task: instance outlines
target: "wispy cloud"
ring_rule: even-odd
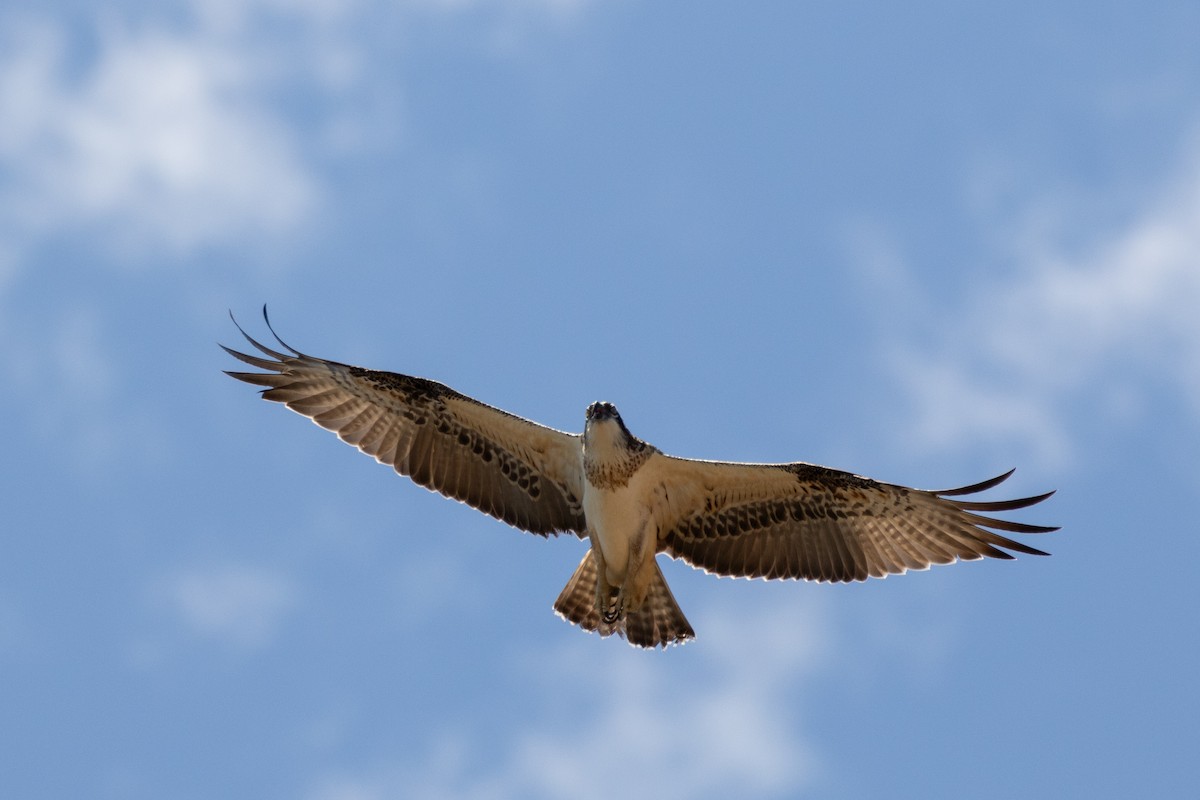
[[[885,277],[910,312],[891,316],[884,328],[895,376],[914,405],[908,435],[922,446],[953,449],[985,441],[1006,441],[1055,464],[1071,458],[1075,446],[1071,431],[1079,409],[1086,408],[1112,420],[1135,413],[1145,384],[1173,387],[1189,398],[1195,419],[1200,419],[1200,254],[1200,140],[1192,140],[1178,167],[1153,199],[1116,229],[1092,230],[1079,245],[1063,245],[1062,220],[1073,222],[1070,210],[1057,207],[1050,222],[1045,213],[1032,215],[1008,237],[1015,243],[1009,257],[1021,267],[976,284],[949,312],[916,287],[900,256],[884,242],[859,252],[860,261]],[[1075,218],[1072,240],[1088,225]],[[1044,210],[1057,204],[1031,201]]]
[[[537,796],[595,798],[612,796],[614,786],[660,798],[714,796],[747,793],[755,796],[789,794],[810,784],[816,777],[817,759],[804,731],[793,728],[798,688],[828,662],[829,641],[822,617],[812,608],[799,618],[777,606],[773,611],[739,619],[719,613],[705,616],[708,632],[702,653],[705,659],[694,682],[677,683],[678,672],[667,672],[643,654],[606,649],[599,663],[584,671],[582,663],[564,663],[563,675],[590,674],[598,680],[595,690],[599,702],[590,719],[578,726],[571,720],[523,737],[514,764],[513,781]],[[622,765],[620,778],[600,779],[593,769],[596,763]]]
[[[777,609],[739,619],[720,611],[705,615],[704,645],[663,653],[634,652],[619,642],[580,641],[556,652],[535,654],[514,668],[523,675],[538,674],[545,716],[535,714],[524,731],[514,731],[502,763],[480,772],[478,765],[490,761],[475,750],[470,733],[438,737],[418,762],[386,765],[374,770],[324,775],[316,781],[312,800],[352,800],[398,796],[596,798],[631,795],[664,798],[716,797],[745,793],[756,796],[790,796],[819,780],[819,757],[797,720],[801,695],[831,662],[831,639],[824,616],[816,606],[802,611]],[[494,742],[486,747],[489,756],[496,752]]]
[[[262,80],[252,59],[205,27],[180,33],[161,26],[112,23],[97,27],[95,56],[84,58],[63,27],[42,19],[3,22],[4,56],[0,56],[0,116],[7,120],[0,134],[0,161],[9,176],[0,198],[0,220],[10,240],[88,231],[128,248],[163,247],[178,250],[249,236],[278,235],[296,227],[311,209],[316,197],[315,182],[288,127],[261,102]]]
[[[482,17],[486,24],[470,26],[473,35],[510,47],[541,21],[574,20],[588,0],[419,0],[405,3],[254,0],[248,3],[192,1],[174,4],[169,15],[154,7],[115,8],[70,26],[49,16],[0,16],[0,164],[6,179],[0,191],[0,285],[23,249],[46,237],[84,234],[127,251],[189,251],[210,245],[261,243],[294,233],[310,220],[323,195],[316,158],[384,139],[394,144],[398,113],[384,97],[399,94],[393,38],[377,34],[379,29],[412,27],[425,17]],[[309,107],[329,103],[302,123],[279,98],[290,94],[306,97]]]
[[[274,637],[286,616],[296,605],[297,593],[293,583],[284,575],[275,571],[238,564],[197,568],[174,575],[162,581],[156,594],[161,597],[193,633],[240,648],[253,648],[265,645]]]

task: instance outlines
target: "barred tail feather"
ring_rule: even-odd
[[[629,611],[614,623],[605,623],[596,605],[597,568],[593,552],[589,549],[553,606],[558,616],[589,631],[598,632],[601,636],[620,635],[633,645],[645,648],[681,644],[694,638],[694,632],[675,600],[657,563],[654,564],[654,573],[646,600],[640,609]]]
[[[696,637],[694,632],[675,599],[655,559],[653,576],[647,597],[640,609],[628,611],[624,620],[624,636],[630,644],[647,648],[683,643]]]
[[[604,623],[596,604],[597,567],[593,551],[589,549],[554,604],[554,610],[560,617],[590,632],[598,632],[602,636],[608,636],[619,631],[620,622],[609,624]]]

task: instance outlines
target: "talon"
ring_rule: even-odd
[[[622,595],[619,589],[612,587],[609,592],[605,609],[600,613],[605,624],[614,624],[623,616],[624,610],[624,604]]]

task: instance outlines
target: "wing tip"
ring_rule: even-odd
[[[971,485],[932,493],[939,498],[944,500],[966,515],[970,523],[978,527],[1025,534],[1040,534],[1054,532],[1060,530],[1062,526],[1049,526],[1010,521],[976,514],[970,512],[990,512],[1007,511],[1026,508],[1039,504],[1055,495],[1058,490],[1051,490],[1040,494],[1009,500],[987,501],[948,499],[956,497],[983,492],[1004,482],[1015,472],[1015,468],[992,478]],[[1033,555],[1050,555],[1034,548],[1023,549],[1019,547],[1014,549]]]
[[[288,352],[280,352],[268,347],[251,336],[246,331],[237,320],[231,309],[229,311],[230,318],[241,334],[253,347],[262,353],[283,362],[293,358],[305,358],[304,354],[289,345],[278,336],[269,319],[266,303],[261,310],[268,329],[277,342]],[[221,348],[234,357],[249,363],[255,363],[242,354],[222,344],[218,343]],[[255,366],[262,366],[260,363]]]
[[[1014,474],[1016,469],[1015,467],[995,477],[971,485],[936,491],[932,493],[942,497],[958,496],[979,493],[995,487],[1001,484]]]
[[[272,335],[279,344],[293,355],[299,357],[303,355],[302,353],[289,345],[277,334],[273,327],[269,317],[267,304],[264,303],[262,309],[263,318],[268,328]]]

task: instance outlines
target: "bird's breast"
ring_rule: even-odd
[[[647,523],[652,515],[640,481],[634,480],[619,488],[596,488],[589,483],[585,485],[583,502],[586,521],[594,547],[599,547],[607,568],[609,582],[615,585],[622,583],[631,566],[629,562],[630,549],[636,538],[656,534]],[[640,547],[642,553],[648,550],[652,558],[655,547]]]

